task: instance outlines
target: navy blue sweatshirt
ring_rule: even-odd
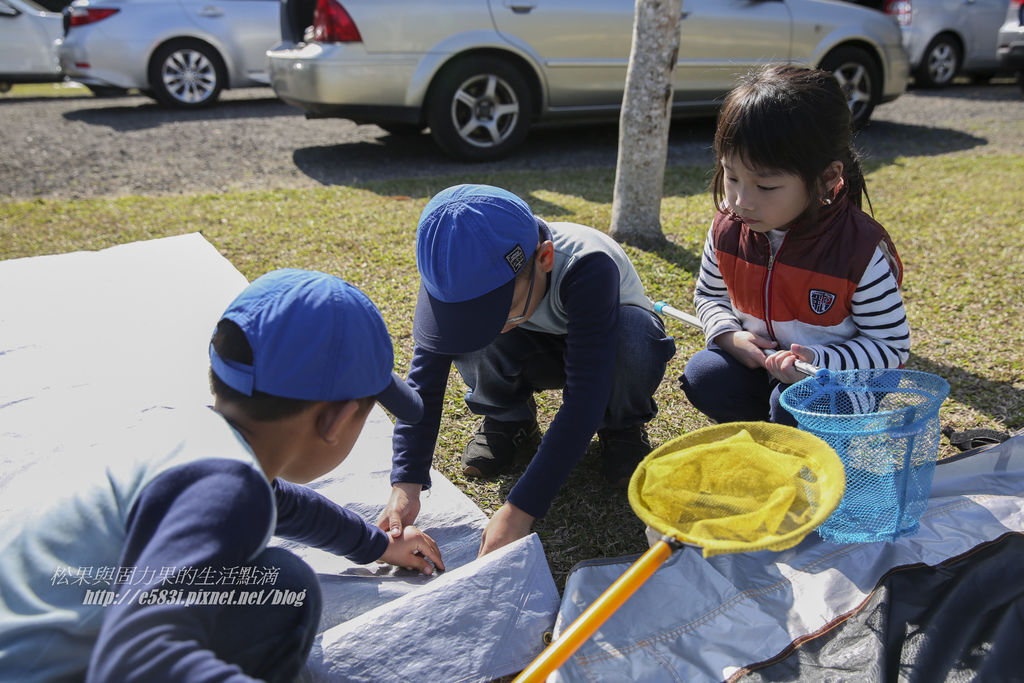
[[[261,549],[273,514],[261,474],[252,467],[230,460],[208,459],[170,469],[145,487],[129,516],[125,545],[120,567],[226,568],[247,566]],[[176,604],[142,605],[134,601],[107,606],[102,628],[93,652],[88,678],[110,680],[250,681],[237,665],[225,663],[203,646],[216,624],[214,611]],[[381,557],[389,544],[385,532],[308,488],[277,479],[271,485],[275,496],[278,536],[344,556],[356,563],[368,563]],[[121,592],[121,586],[114,585],[112,591]],[[216,586],[227,591],[232,586]]]

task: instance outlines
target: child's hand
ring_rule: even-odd
[[[795,364],[798,359],[812,364],[814,357],[814,351],[797,344],[792,344],[790,350],[780,351],[766,358],[765,367],[770,374],[784,384],[792,384],[806,378],[806,374],[796,369]]]
[[[494,514],[483,532],[478,557],[482,556],[528,535],[531,529],[535,518],[519,508],[506,501]]]
[[[406,525],[399,536],[388,534],[389,542],[388,548],[378,561],[382,561],[397,566],[417,570],[429,576],[434,574],[434,567],[443,571],[444,567],[438,547],[432,538],[414,526]]]
[[[777,342],[748,331],[733,331],[724,333],[715,337],[714,342],[746,367],[751,368],[758,368],[765,367],[765,355],[763,349],[773,349],[777,347]]]
[[[422,486],[417,484],[396,483],[393,487],[391,496],[386,506],[378,518],[377,525],[392,536],[397,537],[401,535],[404,526],[413,523],[416,519],[420,510],[419,494]]]

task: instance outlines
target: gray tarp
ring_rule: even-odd
[[[1000,445],[969,456],[942,463],[936,468],[930,502],[916,534],[888,542],[841,545],[827,543],[813,533],[793,549],[777,553],[768,551],[702,558],[699,550],[689,547],[678,552],[552,677],[557,681],[718,681],[742,674],[761,663],[786,657],[808,640],[821,637],[866,604],[882,578],[918,565],[942,567],[949,574],[952,559],[976,554],[1024,531],[1024,436],[1017,436]],[[803,669],[793,663],[788,672],[796,680],[936,680],[935,676],[908,675],[915,667],[913,650],[943,634],[927,633],[928,624],[895,624],[896,632],[880,635],[881,645],[897,652],[876,657],[882,670],[864,670],[848,650],[823,654],[846,664],[831,665],[801,660]],[[567,582],[555,632],[563,630],[630,565],[632,558],[588,561],[575,568]],[[1003,563],[1018,580],[988,587],[994,614],[1004,613],[1020,624],[1019,556],[1005,552]],[[950,668],[942,676],[972,678],[971,668],[957,669],[979,653],[965,652],[962,657],[949,652]],[[894,591],[891,600],[916,599],[925,612],[943,602],[946,595],[901,595]],[[990,605],[984,599],[949,609],[964,609],[961,624]],[[790,680],[776,669],[766,680]],[[949,647],[970,647],[953,636]],[[1019,669],[1003,671],[1002,679],[1019,675]],[[955,614],[942,621],[958,621]]]
[[[61,461],[89,454],[102,457],[103,444],[113,432],[133,424],[150,408],[209,403],[207,341],[220,314],[247,280],[200,235],[194,234],[124,245],[100,251],[0,261],[0,522],[39,492],[18,485],[29,477],[61,477]],[[488,680],[522,669],[542,648],[542,636],[552,626],[559,599],[539,542],[534,535],[479,561],[474,558],[486,516],[438,472],[432,472],[434,487],[425,495],[418,525],[438,540],[449,571],[433,578],[377,565],[358,566],[319,550],[297,549],[319,573],[325,600],[321,630],[305,675],[310,680]],[[311,484],[321,492],[373,520],[387,499],[392,422],[379,408],[374,411],[350,458],[333,472]]]

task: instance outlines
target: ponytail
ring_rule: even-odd
[[[863,208],[863,199],[867,199],[869,209],[873,214],[873,209],[868,193],[859,155],[850,143],[840,157],[844,169],[843,173],[849,200],[859,208]]]

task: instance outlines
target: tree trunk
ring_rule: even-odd
[[[662,197],[673,92],[672,76],[678,55],[682,0],[636,0],[632,45],[621,115],[610,234],[617,240],[646,248],[666,243],[660,222],[660,205]]]

